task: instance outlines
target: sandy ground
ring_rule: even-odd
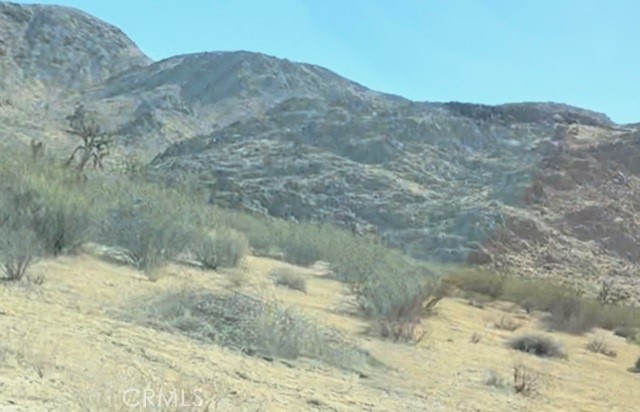
[[[640,411],[640,375],[628,371],[640,354],[640,348],[601,330],[579,338],[557,333],[552,336],[564,344],[568,359],[542,359],[505,348],[504,339],[530,329],[539,329],[536,321],[510,305],[492,305],[481,310],[461,300],[445,299],[439,304],[437,314],[423,321],[427,335],[417,346],[387,342],[363,335],[364,321],[339,310],[346,296],[342,285],[323,275],[320,270],[300,269],[308,281],[308,294],[275,287],[267,274],[275,267],[286,264],[273,260],[249,257],[244,269],[248,287],[256,286],[287,304],[295,305],[324,322],[343,329],[392,370],[372,369],[363,376],[306,359],[289,362],[263,360],[188,339],[180,335],[148,328],[123,320],[123,313],[135,302],[143,306],[148,296],[188,287],[213,290],[232,287],[228,275],[179,266],[167,267],[152,282],[129,268],[108,263],[85,254],[39,263],[32,272],[44,278],[44,284],[0,284],[0,411],[428,411]],[[618,357],[612,358],[586,351],[585,346],[595,335],[605,338]],[[516,394],[512,387],[514,366],[523,366],[531,389],[527,394]],[[514,333],[497,329],[493,323],[505,316],[523,325]],[[490,370],[507,382],[498,387],[485,384]],[[158,407],[161,395],[165,395],[170,406]],[[471,343],[474,333],[480,341]]]

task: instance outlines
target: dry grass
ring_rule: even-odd
[[[318,326],[337,329],[355,347],[362,347],[394,371],[366,368],[364,377],[303,356],[293,360],[268,360],[193,338],[171,326],[148,328],[137,322],[123,322],[121,316],[133,308],[186,287],[197,292],[211,290],[215,295],[228,293],[224,273],[204,273],[196,268],[171,265],[172,275],[153,283],[145,280],[131,267],[112,264],[81,255],[41,261],[33,269],[33,273],[47,273],[47,282],[36,290],[0,286],[0,330],[4,360],[0,364],[0,409],[17,400],[25,410],[37,412],[55,409],[77,412],[89,410],[129,410],[119,401],[125,388],[203,389],[210,399],[219,400],[218,411],[246,410],[285,411],[308,410],[312,401],[345,412],[367,410],[445,410],[468,411],[536,410],[544,412],[578,410],[589,412],[608,410],[633,410],[638,403],[637,376],[627,371],[638,359],[638,348],[619,339],[612,339],[609,346],[618,351],[618,358],[595,356],[584,349],[588,338],[557,333],[571,356],[571,361],[530,358],[526,363],[525,379],[534,390],[533,396],[515,396],[513,385],[513,368],[519,357],[528,357],[503,346],[504,332],[490,328],[484,329],[479,343],[471,344],[469,338],[487,316],[498,318],[502,312],[491,304],[482,310],[469,306],[463,301],[446,298],[439,302],[437,315],[428,319],[429,337],[414,347],[368,337],[362,334],[363,319],[328,311],[345,296],[344,285],[334,280],[310,275],[307,280],[313,294],[306,295],[273,288],[269,272],[283,263],[249,256],[243,269],[258,288],[273,294],[283,309],[291,307]],[[505,390],[493,391],[483,384],[482,371],[488,368],[497,371],[507,381]],[[111,396],[112,404],[90,399],[97,391]],[[529,331],[536,323],[528,322],[521,328]]]
[[[192,338],[237,350],[249,355],[269,358],[276,357],[287,359],[294,359],[303,356],[321,360],[333,365],[349,369],[362,368],[367,362],[367,354],[360,349],[349,345],[345,337],[339,331],[321,327],[294,307],[285,307],[273,300],[237,292],[229,293],[184,291],[177,293],[170,293],[155,299],[150,305],[146,298],[143,308],[145,315],[143,322],[153,327],[182,333]]]
[[[521,323],[514,320],[510,317],[503,315],[493,322],[493,324],[496,329],[508,331],[513,332],[521,327],[522,325]]]

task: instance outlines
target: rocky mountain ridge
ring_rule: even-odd
[[[53,148],[73,144],[73,139],[65,133],[65,117],[79,100],[96,112],[107,129],[119,136],[114,156],[132,152],[149,161],[148,171],[166,180],[179,171],[192,172],[207,190],[213,203],[299,221],[308,219],[338,223],[360,233],[373,232],[418,258],[455,262],[469,261],[532,276],[555,276],[592,290],[603,281],[612,282],[638,300],[640,242],[635,235],[640,170],[635,163],[639,137],[636,125],[617,125],[605,115],[557,103],[522,103],[493,106],[472,104],[416,102],[371,90],[321,67],[248,52],[218,52],[176,56],[154,63],[117,28],[76,10],[50,6],[26,6],[2,2],[0,6],[0,129],[4,141],[41,139]]]

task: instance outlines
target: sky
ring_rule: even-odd
[[[191,52],[243,50],[259,52],[290,60],[320,65],[372,89],[399,95],[417,101],[456,101],[489,104],[530,101],[554,101],[603,112],[618,123],[640,122],[640,23],[640,0],[260,0],[35,0],[40,3],[57,4],[78,8],[119,27],[154,61]]]

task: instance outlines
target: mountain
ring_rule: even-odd
[[[418,102],[373,91],[324,68],[244,51],[189,54],[153,62],[119,29],[79,11],[61,7],[0,3],[0,92],[0,134],[5,140],[43,139],[52,148],[63,148],[75,142],[65,132],[65,117],[79,100],[97,113],[102,124],[119,137],[112,159],[130,152],[150,161],[146,170],[167,182],[179,171],[190,171],[209,192],[212,203],[298,221],[309,220],[338,223],[358,233],[378,233],[389,243],[418,258],[451,262],[465,261],[530,276],[558,277],[593,293],[602,281],[612,282],[631,298],[639,300],[640,240],[636,238],[640,209],[637,125],[616,125],[606,115],[557,103],[517,103],[493,106],[454,102],[444,103]]]
[[[79,89],[100,83],[112,76],[132,68],[147,65],[151,62],[124,33],[117,28],[80,11],[66,7],[33,5],[27,6],[2,2],[0,6],[0,51],[3,76],[0,80],[2,87],[12,87],[40,83],[46,88]]]

